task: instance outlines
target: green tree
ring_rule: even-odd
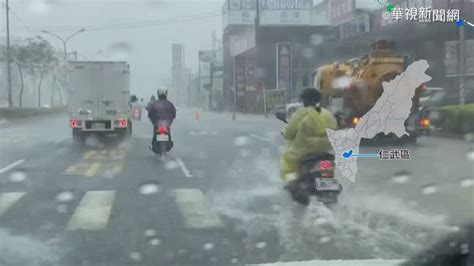
[[[30,60],[31,54],[29,49],[24,45],[17,45],[13,47],[12,48],[12,61],[15,63],[19,73],[20,81],[20,89],[18,97],[19,97],[19,106],[21,109],[22,105],[22,102],[25,85],[24,87],[24,75],[25,69],[31,68],[30,67]]]
[[[55,54],[54,50],[50,43],[38,36],[36,39],[31,38],[27,39],[27,43],[26,48],[29,52],[29,59],[28,70],[29,74],[39,77],[39,81],[37,86],[38,96],[38,107],[41,107],[41,87],[45,76],[50,73],[55,69],[59,63],[59,61]]]

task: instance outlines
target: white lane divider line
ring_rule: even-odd
[[[267,142],[271,142],[271,140],[267,138],[263,137],[253,134],[251,134],[251,136],[257,139]]]
[[[210,210],[209,205],[203,193],[198,189],[177,189],[173,191],[173,194],[177,203],[184,220],[185,227],[192,229],[206,229],[211,228],[222,227],[223,224],[218,216]]]
[[[185,165],[182,159],[178,157],[177,156],[176,161],[180,167],[182,171],[186,177],[193,177],[192,175]]]
[[[375,266],[379,265],[390,266],[397,266],[407,263],[407,260],[401,259],[370,259],[366,260],[313,260],[303,261],[285,262],[281,262],[258,264],[247,264],[250,266],[313,266],[317,265],[332,266],[355,266],[370,265]]]
[[[88,191],[85,195],[80,202],[67,225],[65,230],[100,230],[105,228],[108,222],[112,206],[113,201],[115,196],[115,191]]]
[[[19,160],[1,169],[0,170],[0,174],[2,174],[6,172],[20,164],[24,162],[24,159],[20,159],[22,160]]]
[[[15,203],[22,198],[25,194],[24,192],[11,192],[7,193],[0,193],[0,216],[1,216]]]

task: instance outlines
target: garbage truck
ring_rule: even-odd
[[[72,129],[72,136],[75,141],[83,141],[90,134],[106,135],[113,134],[121,138],[129,137],[132,132],[130,97],[130,66],[126,62],[112,61],[108,62],[102,61],[70,61],[68,64],[68,103],[69,125]]]
[[[369,53],[363,57],[350,59],[344,62],[337,62],[319,67],[314,71],[314,86],[320,89],[322,94],[321,105],[329,109],[337,116],[339,127],[343,128],[348,127],[353,127],[358,123],[359,119],[373,107],[378,99],[383,93],[382,83],[393,79],[405,70],[408,64],[408,57],[403,55],[397,54],[394,49],[395,45],[393,41],[379,40],[372,44]],[[420,95],[425,86],[423,83],[420,87],[416,88],[414,97],[412,99],[411,113],[405,124],[409,136],[403,138],[415,142],[422,129],[419,114],[419,101]],[[381,138],[386,139],[382,132],[374,138],[378,139]]]

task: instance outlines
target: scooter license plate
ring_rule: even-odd
[[[157,135],[156,137],[156,141],[169,141],[169,137],[170,136],[166,135],[162,134],[164,135]]]
[[[339,183],[333,178],[316,178],[316,189],[321,191],[324,190],[335,191],[339,190]]]

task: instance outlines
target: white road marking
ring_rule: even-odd
[[[309,266],[397,266],[407,262],[406,260],[369,259],[370,260],[316,260],[306,261],[284,262],[280,262],[261,264],[250,264],[250,266]]]
[[[105,228],[108,222],[109,216],[111,211],[112,205],[115,195],[115,191],[88,191],[85,195],[80,202],[67,225],[66,230],[100,230]]]
[[[18,165],[24,162],[24,159],[20,159],[22,160],[19,160],[1,169],[0,170],[0,174],[4,173],[8,171]]]
[[[251,136],[257,139],[267,142],[271,142],[271,140],[267,138],[263,137],[253,134],[251,134]]]
[[[192,177],[192,175],[188,169],[186,167],[183,161],[183,160],[178,157],[177,156],[176,161],[180,167],[186,177]]]
[[[206,229],[211,228],[222,227],[223,225],[219,217],[210,210],[208,203],[204,195],[200,190],[196,189],[178,189],[173,191],[176,201],[183,217],[186,228],[199,229]]]
[[[8,193],[5,193],[1,194],[0,192],[0,216],[1,216],[15,203],[22,198],[25,194],[24,192],[12,192]]]

